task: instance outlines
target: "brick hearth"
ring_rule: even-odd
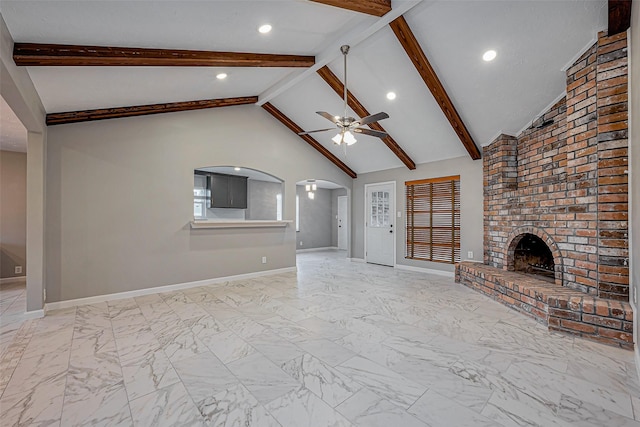
[[[552,328],[628,347],[632,337],[631,309],[629,304],[628,165],[627,39],[626,32],[610,37],[600,32],[597,42],[566,71],[566,95],[518,136],[501,135],[483,150],[484,186],[484,265],[462,263],[456,270],[460,281],[542,321]],[[526,235],[535,235],[546,244],[553,256],[555,284],[514,272],[514,249]],[[598,307],[603,314],[590,310]]]
[[[632,349],[633,313],[631,306],[628,302],[609,300],[587,295],[579,291],[549,283],[533,277],[472,262],[461,262],[456,267],[456,282],[464,284],[522,313],[532,317],[552,330],[560,331],[578,335],[589,339]]]

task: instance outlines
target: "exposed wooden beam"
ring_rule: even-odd
[[[386,138],[381,138],[382,140],[393,153],[411,170],[416,169],[415,163],[391,136],[387,136]],[[341,98],[343,97],[344,85],[332,71],[326,65],[317,71],[318,73],[323,79]],[[360,117],[365,117],[371,114],[368,111],[348,89],[347,94],[347,103],[352,110]],[[386,133],[386,131],[381,125],[376,122],[367,125],[372,129]]]
[[[632,0],[608,0],[608,37],[625,31],[630,27],[631,19]]]
[[[315,58],[311,56],[226,52],[137,48],[48,44],[26,43],[15,43],[13,54],[14,62],[20,66],[162,66],[215,67],[219,66],[232,67],[309,67],[315,64]]]
[[[117,118],[150,115],[155,114],[194,110],[205,109],[248,104],[255,104],[258,99],[257,95],[252,97],[246,97],[215,99],[181,102],[123,107],[56,113],[47,114],[46,121],[46,125],[54,125],[110,119]]]
[[[330,161],[353,179],[357,178],[357,174],[332,153],[312,137],[309,135],[297,135],[318,151]],[[261,106],[264,109],[293,132],[297,134],[305,131],[270,103],[267,102]]]
[[[363,13],[380,17],[391,11],[391,0],[311,0],[315,2]]]
[[[389,24],[420,75],[429,89],[472,159],[476,160],[481,158],[480,152],[450,99],[437,75],[432,67],[414,35],[404,17],[400,16]]]

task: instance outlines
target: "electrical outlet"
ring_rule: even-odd
[[[468,251],[468,259],[473,259],[474,253],[473,255],[473,251]]]
[[[301,246],[303,246],[303,242],[301,240],[299,244]]]
[[[637,288],[634,287],[633,290],[633,294],[634,304],[638,305],[637,304]]]
[[[397,217],[400,218],[402,217],[402,213],[401,211],[397,211]]]
[[[43,289],[43,301],[46,301],[46,289]]]
[[[22,266],[15,266],[15,274],[21,274],[22,272]]]
[[[266,264],[267,262],[267,258],[268,257],[264,256],[262,258],[262,264]]]

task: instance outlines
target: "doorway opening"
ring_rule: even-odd
[[[336,251],[340,258],[347,258],[350,246],[349,194],[347,188],[335,183],[324,180],[310,178],[296,182],[296,253],[324,251]]]
[[[27,309],[26,298],[26,224],[27,214],[26,210],[27,178],[27,130],[4,99],[0,100],[0,127],[2,131],[0,135],[0,322],[4,325],[10,325],[12,321],[22,318]]]

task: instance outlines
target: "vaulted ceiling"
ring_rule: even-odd
[[[391,136],[391,141],[363,135],[345,152],[330,141],[335,132],[311,134],[321,149],[357,174],[467,155],[474,157],[473,148],[490,143],[500,132],[516,134],[562,94],[565,86],[564,67],[595,41],[597,32],[607,28],[607,0],[535,1],[393,1],[389,13],[384,8],[386,0],[342,0],[168,1],[2,1],[0,10],[15,43],[25,43],[295,55],[294,62],[277,62],[258,67],[196,64],[185,66],[90,66],[30,65],[26,66],[48,114],[87,110],[231,98],[239,98],[279,113],[304,131],[331,127],[331,123],[314,113],[319,110],[342,115],[342,100],[326,80],[326,67],[343,83],[341,45],[350,44],[347,88],[369,113],[386,111],[391,118],[379,122]],[[434,92],[427,78],[415,68],[421,52],[432,68],[442,92]],[[401,40],[408,30],[419,52],[409,57]],[[372,15],[335,6],[372,6]],[[494,49],[498,55],[492,63],[481,60],[484,51]],[[270,34],[260,34],[256,28],[266,23],[273,25]],[[398,95],[392,102],[385,97],[391,90]],[[216,80],[217,73],[227,73],[226,80]],[[303,61],[311,55],[313,64]],[[45,57],[34,55],[37,63]]]

